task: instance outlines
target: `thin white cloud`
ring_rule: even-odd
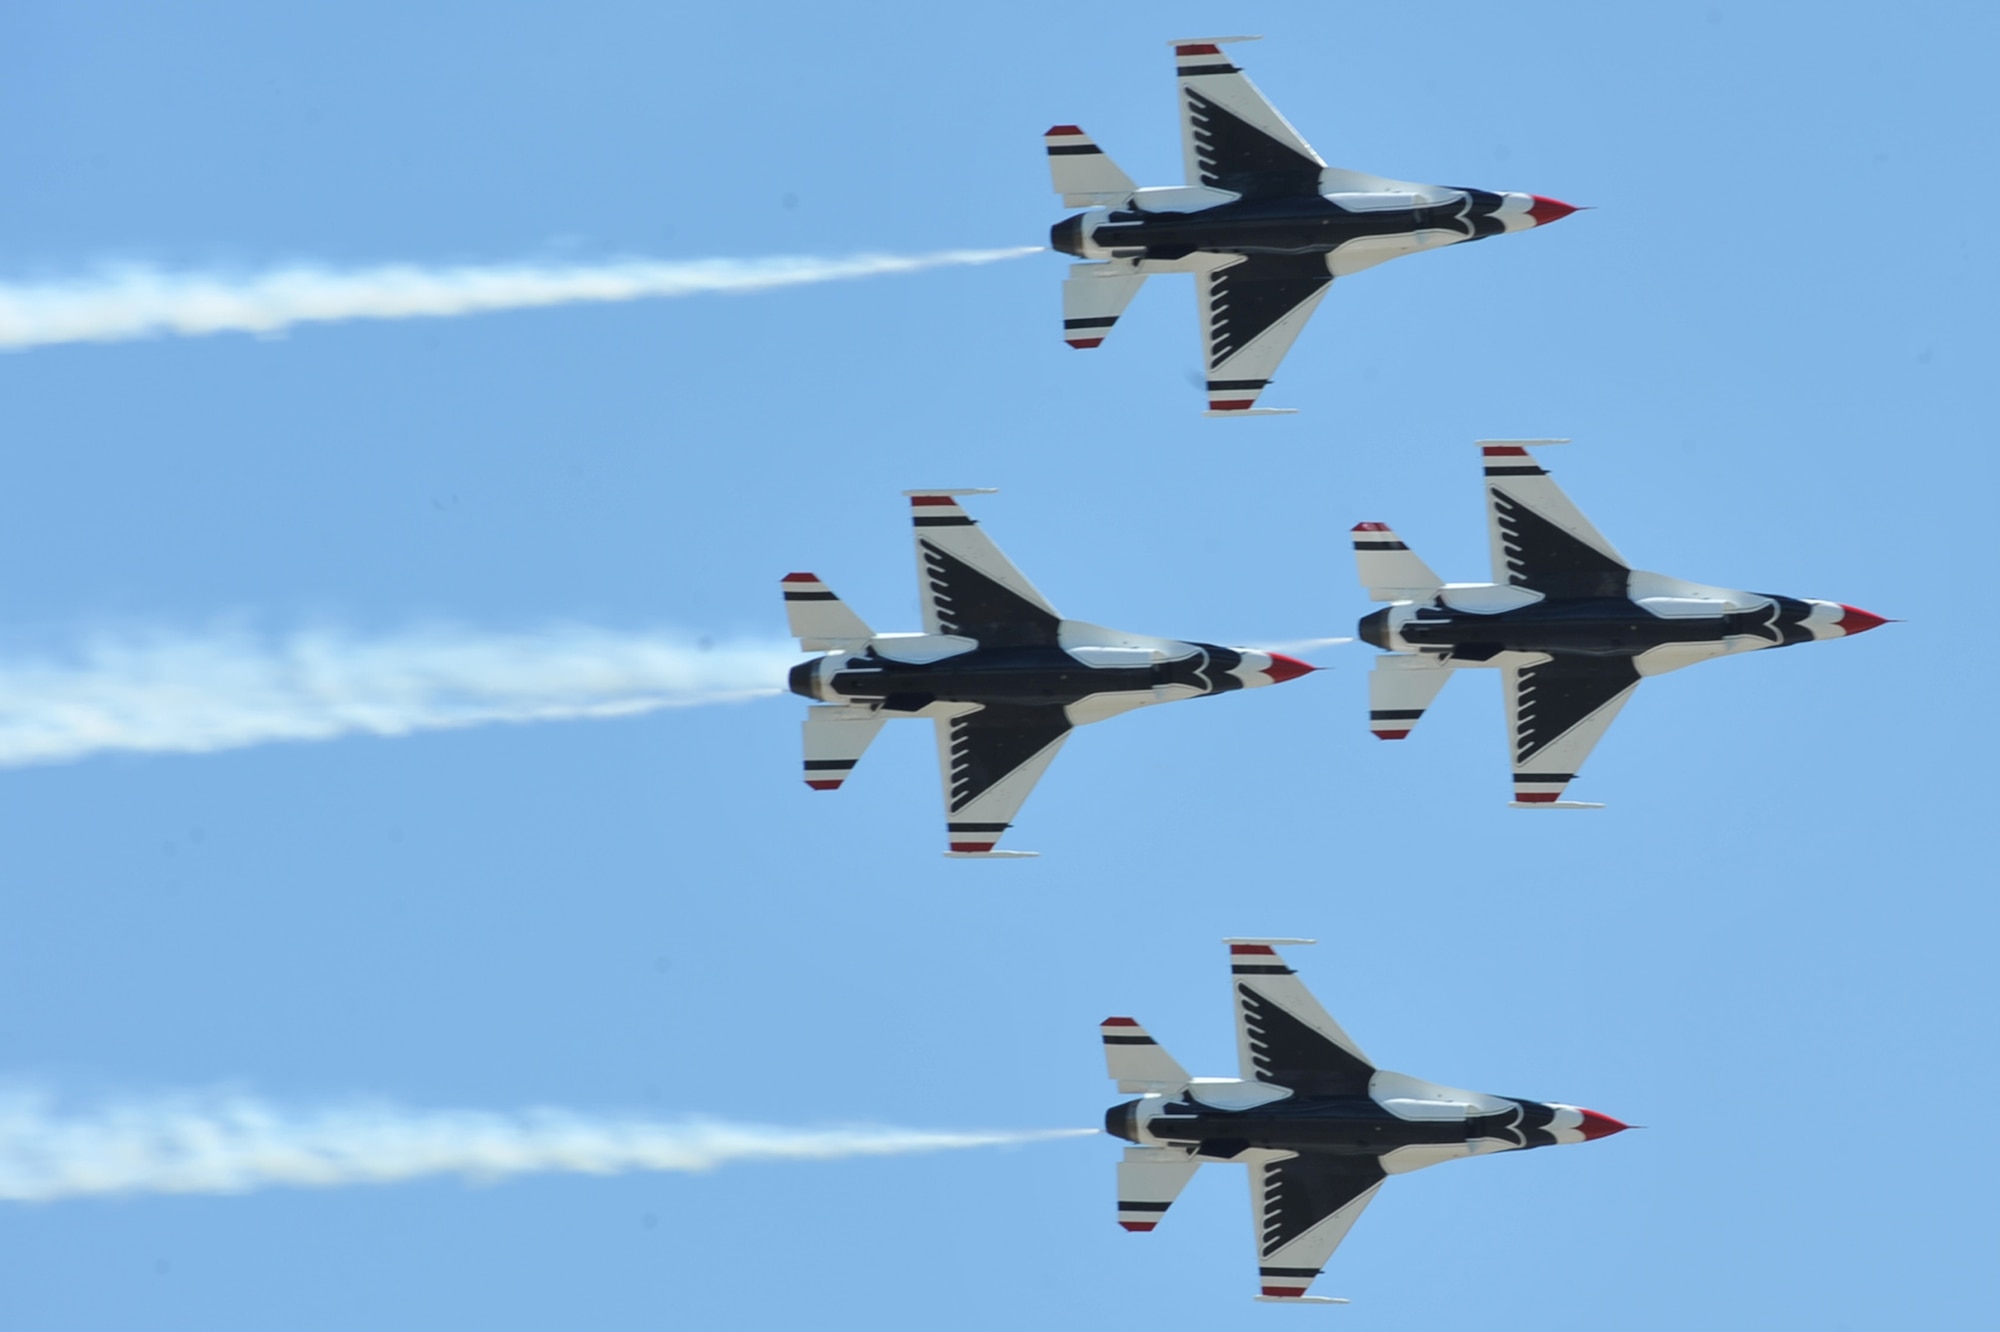
[[[509,635],[442,626],[371,639],[324,630],[273,638],[242,631],[94,635],[67,652],[32,656],[0,652],[0,766],[68,761],[108,752],[201,753],[275,742],[321,740],[359,734],[386,736],[481,725],[608,717],[777,694],[797,653],[782,643],[701,644],[681,635],[556,626]]]
[[[415,1110],[383,1102],[359,1101],[314,1108],[286,1108],[252,1096],[228,1093],[185,1094],[123,1101],[85,1112],[57,1112],[47,1094],[17,1090],[0,1096],[0,1201],[43,1202],[128,1194],[235,1194],[280,1187],[330,1188],[443,1177],[489,1182],[526,1174],[611,1175],[638,1172],[697,1172],[740,1162],[830,1160],[1021,1144],[1093,1134],[1095,1130],[946,1132],[871,1126],[809,1128],[592,1114],[548,1107],[507,1113],[463,1110]]]
[[[342,269],[302,263],[245,274],[175,271],[147,265],[115,265],[70,278],[0,282],[0,349],[22,349],[53,344],[239,332],[272,335],[301,324],[361,319],[437,318],[547,306],[741,292],[995,262],[1037,252],[1040,246],[918,254],[667,261],[632,258],[592,264],[396,265]]]

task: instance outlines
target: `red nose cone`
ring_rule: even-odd
[[[1580,1111],[1583,1121],[1579,1130],[1588,1141],[1612,1135],[1626,1130],[1629,1126],[1621,1121],[1591,1110],[1585,1109]]]
[[[1273,682],[1282,683],[1314,671],[1318,668],[1292,657],[1281,654],[1271,653],[1271,665],[1263,669]]]
[[[1850,636],[1868,631],[1887,622],[1884,618],[1867,611],[1843,603],[1842,608],[1845,613],[1838,623],[1843,633]]]
[[[1533,195],[1534,204],[1530,211],[1530,215],[1537,225],[1546,225],[1566,217],[1578,209],[1574,206],[1545,196]]]

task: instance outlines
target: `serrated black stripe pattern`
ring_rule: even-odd
[[[1228,111],[1193,88],[1182,87],[1202,184],[1237,192],[1247,199],[1280,197],[1288,195],[1318,195],[1321,165]]]
[[[948,813],[956,813],[1066,735],[1071,726],[1061,709],[995,705],[987,705],[977,712],[952,717],[950,724],[950,768],[947,793]]]
[[[1387,1177],[1376,1157],[1369,1156],[1352,1158],[1293,1158],[1265,1167],[1265,1188],[1262,1203],[1260,1257],[1268,1257],[1341,1209]],[[1317,1275],[1299,1268],[1275,1273],[1290,1276]]]
[[[943,633],[977,639],[982,647],[1059,646],[1059,619],[930,541],[918,539],[928,591]]]
[[[1251,986],[1240,982],[1237,987],[1243,1022],[1257,1079],[1290,1088],[1303,1095],[1364,1096],[1375,1069],[1366,1062],[1322,1035]]]
[[[1641,678],[1632,658],[1560,657],[1544,664],[1523,668],[1519,677],[1515,719],[1515,765],[1523,764],[1638,682]],[[1516,780],[1557,780],[1561,773],[1538,777],[1516,776]]]
[[[1510,583],[1540,591],[1550,598],[1626,597],[1630,570],[1620,562],[1584,542],[1497,487],[1489,487],[1490,500],[1501,536]]]
[[[1214,274],[1210,281],[1209,342],[1211,372],[1306,302],[1316,297],[1332,280],[1323,253],[1291,255],[1254,255]],[[1269,380],[1210,381],[1208,388],[1262,388]]]

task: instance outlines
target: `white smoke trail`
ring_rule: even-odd
[[[306,322],[443,317],[534,307],[739,292],[995,262],[1038,252],[1040,246],[1002,249],[949,251],[907,256],[867,254],[838,258],[802,257],[665,261],[630,258],[594,264],[394,265],[340,270],[305,263],[242,275],[172,271],[146,265],[110,265],[81,277],[0,283],[0,349],[169,335],[196,336],[225,332],[272,334]]]
[[[596,1115],[543,1107],[510,1114],[465,1110],[419,1111],[373,1101],[291,1110],[242,1094],[213,1093],[121,1102],[81,1114],[58,1114],[43,1094],[17,1091],[0,1097],[0,1201],[41,1202],[120,1194],[234,1194],[274,1187],[339,1187],[448,1176],[486,1183],[517,1175],[556,1173],[607,1175],[646,1171],[695,1172],[740,1162],[885,1156],[1026,1143],[1094,1134],[1096,1130],[945,1132],[864,1126],[809,1129],[706,1121]]]
[[[368,640],[322,630],[272,640],[246,632],[95,636],[64,655],[33,657],[0,653],[0,766],[69,761],[108,751],[199,753],[280,741],[320,740],[353,734],[388,736],[480,725],[633,715],[665,708],[759,698],[776,693],[796,652],[775,642],[703,646],[676,635],[558,626],[536,632],[502,634],[435,628]]]

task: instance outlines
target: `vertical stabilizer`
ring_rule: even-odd
[[[1178,1147],[1134,1147],[1127,1149],[1117,1168],[1118,1222],[1126,1231],[1149,1232],[1153,1230],[1201,1164],[1201,1159]]]
[[[794,572],[783,577],[782,586],[791,633],[800,640],[805,651],[833,651],[859,647],[874,637],[873,631],[814,573]]]
[[[1364,522],[1356,525],[1351,532],[1360,578],[1371,600],[1382,602],[1427,601],[1443,586],[1443,580],[1384,523]]]
[[[1068,207],[1117,206],[1129,199],[1137,187],[1130,177],[1079,127],[1072,125],[1057,125],[1045,132],[1045,143],[1054,187]]]
[[[1100,345],[1144,282],[1146,275],[1123,263],[1072,264],[1063,285],[1063,338],[1070,347],[1090,350]]]
[[[1454,672],[1440,657],[1432,655],[1394,654],[1376,658],[1369,680],[1370,730],[1379,740],[1398,740],[1406,738]]]
[[[809,707],[803,727],[803,773],[806,784],[814,790],[836,790],[845,781],[880,730],[886,718],[874,707],[856,704]]]
[[[1189,1084],[1190,1076],[1135,1020],[1128,1017],[1112,1017],[1100,1024],[1108,1075],[1117,1081],[1118,1090],[1128,1093],[1164,1093],[1177,1091]]]

